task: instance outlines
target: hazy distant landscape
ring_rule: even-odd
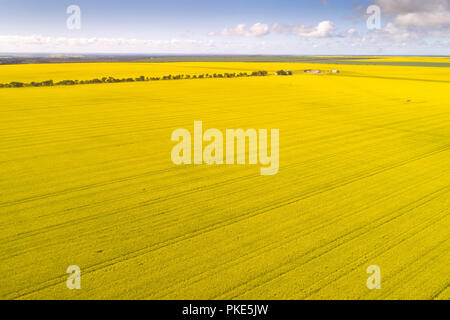
[[[143,55],[103,55],[99,54],[95,55],[50,55],[46,54],[36,55],[12,55],[0,54],[0,64],[22,64],[45,63],[78,63],[95,62],[134,62],[138,63],[142,62],[153,63],[176,62],[282,62],[328,64],[369,65],[416,66],[433,67],[450,67],[450,56],[434,57],[418,57],[408,57],[405,59],[395,59],[395,57],[365,56],[323,56],[319,57],[313,56],[292,56],[286,55],[280,56],[266,55],[204,55],[195,56],[187,55],[157,55],[153,56]]]

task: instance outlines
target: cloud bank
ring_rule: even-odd
[[[258,22],[248,28],[245,24],[239,24],[233,28],[225,28],[218,33],[214,32],[207,33],[211,36],[218,35],[227,37],[228,36],[257,37],[262,37],[270,34],[277,33],[281,34],[281,33],[293,35],[307,38],[311,37],[320,38],[331,37],[336,28],[333,22],[327,20],[321,22],[316,26],[294,25],[283,25],[278,23],[274,23],[271,25],[259,22]]]
[[[375,4],[379,6],[383,15],[387,18],[387,23],[383,30],[385,34],[396,39],[413,39],[429,37],[440,38],[445,38],[450,36],[450,0],[374,0]]]
[[[414,54],[450,54],[450,0],[373,0],[373,4],[380,6],[382,18],[382,28],[377,30],[368,30],[364,19],[358,23],[339,25],[331,20],[319,20],[316,25],[272,23],[261,21],[248,25],[242,23],[214,31],[203,30],[201,34],[188,33],[180,39],[156,40],[91,37],[61,37],[37,35],[0,35],[0,52],[81,52],[92,53],[97,52],[152,53],[232,53],[243,54],[247,53],[282,54],[397,54],[401,53]],[[360,7],[360,17],[367,18],[365,9]],[[342,24],[343,20],[336,20]]]

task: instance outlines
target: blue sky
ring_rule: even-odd
[[[0,0],[0,52],[78,52],[83,53],[106,52],[128,53],[243,54],[425,54],[450,55],[450,0],[376,0],[372,1],[358,0],[259,0],[235,1],[202,0],[192,1],[172,0],[158,1],[130,0],[126,1],[84,0],[63,1],[59,0],[43,0],[39,1],[25,0]],[[381,24],[379,29],[368,30],[366,9],[370,4],[380,7]],[[77,5],[81,11],[79,29],[69,29],[66,22],[70,15],[66,11],[70,5]]]

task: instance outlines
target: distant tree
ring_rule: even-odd
[[[20,82],[12,82],[11,81],[10,86],[16,88],[20,87],[24,87],[24,83]]]
[[[125,78],[103,77],[100,79],[96,78],[89,80],[64,80],[54,83],[53,80],[49,80],[40,82],[32,82],[28,83],[18,82],[13,82],[6,84],[0,84],[0,88],[11,87],[38,87],[42,86],[65,85],[90,84],[105,83],[131,82],[138,81],[148,81],[169,80],[192,79],[217,78],[232,78],[237,77],[260,76],[264,76],[268,75],[268,72],[264,70],[258,70],[260,71],[255,71],[250,74],[246,72],[222,73],[191,75],[187,74],[187,75],[180,74],[176,75],[168,75],[160,77],[146,77],[142,75],[135,78]],[[292,75],[291,71],[278,70],[277,75]]]

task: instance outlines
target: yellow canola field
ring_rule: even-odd
[[[157,76],[185,74],[193,75],[209,73],[244,72],[257,71],[262,67],[272,69],[277,72],[276,66],[280,68],[282,64],[276,63],[272,64],[250,63],[235,62],[231,63],[219,63],[197,62],[184,63],[180,62],[178,63],[83,63],[37,64],[32,66],[28,65],[8,65],[2,66],[2,71],[0,74],[0,83],[8,83],[12,81],[24,82],[54,80],[54,81],[69,80],[86,80],[111,76],[115,78],[123,78],[145,76]]]
[[[0,82],[75,79],[81,80],[105,76],[126,76],[206,73],[290,69],[295,75],[221,79],[206,79],[9,89],[0,89],[0,297],[6,299],[373,299],[450,299],[450,69],[444,68],[256,63],[179,63],[145,64],[113,63],[109,64],[64,64],[0,66]],[[188,128],[192,133],[194,120],[202,120],[204,129],[280,129],[280,169],[276,176],[260,176],[260,165],[174,165],[171,161],[171,134],[177,128]],[[68,265],[81,267],[81,290],[69,290],[66,285]],[[382,289],[368,290],[366,269],[372,265],[380,266]],[[330,75],[303,74],[302,69],[340,69],[341,73]]]

